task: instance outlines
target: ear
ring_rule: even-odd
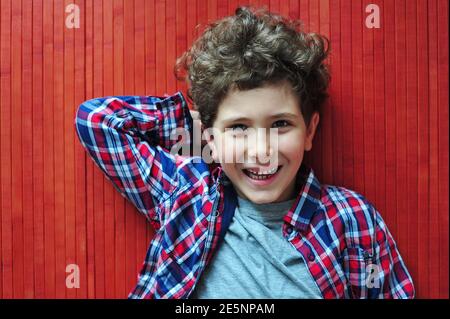
[[[305,142],[305,151],[310,151],[312,148],[312,144],[315,133],[319,123],[320,117],[318,112],[315,112],[311,117],[309,125],[307,128]]]
[[[217,163],[219,162],[218,158],[218,154],[216,145],[214,139],[214,135],[212,134],[213,130],[213,128],[208,128],[210,129],[203,129],[202,131],[203,139],[204,139],[211,150],[211,155],[214,161]]]

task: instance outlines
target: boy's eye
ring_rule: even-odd
[[[274,125],[276,127],[284,127],[290,125],[288,124],[290,123],[285,120],[279,120],[275,122]]]
[[[237,131],[246,130],[247,128],[247,126],[243,124],[234,124],[236,125],[232,125],[231,128],[233,131]]]

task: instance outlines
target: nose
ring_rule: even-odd
[[[255,133],[248,136],[247,145],[247,149],[248,163],[254,163],[260,165],[269,165],[273,160],[274,151],[273,147],[275,143],[273,143],[273,139],[269,133],[269,131],[264,128],[258,128]]]

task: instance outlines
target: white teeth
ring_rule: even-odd
[[[266,171],[260,171],[260,172],[248,169],[248,171],[252,173],[252,174],[259,175],[270,175],[275,173],[278,169],[278,167],[275,167],[271,169]]]

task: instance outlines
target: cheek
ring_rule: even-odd
[[[304,139],[298,134],[287,134],[279,137],[278,142],[278,153],[290,161],[301,161],[303,157],[304,151]]]

